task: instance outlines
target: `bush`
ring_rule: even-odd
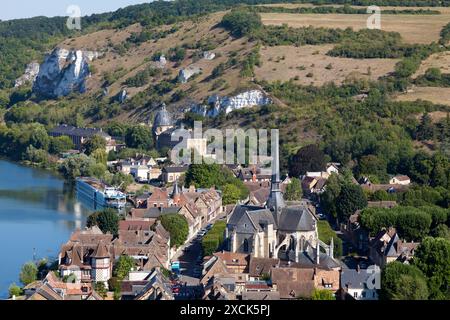
[[[14,283],[12,283],[9,287],[8,291],[10,299],[11,298],[14,296],[17,297],[22,295],[22,289]]]
[[[203,255],[206,256],[210,256],[220,248],[224,240],[224,234],[226,227],[226,222],[224,221],[217,221],[211,229],[205,236],[202,240]]]

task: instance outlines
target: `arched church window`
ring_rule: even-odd
[[[244,239],[244,245],[243,243],[244,247],[244,252],[247,252],[245,253],[249,252],[249,246],[248,239]]]

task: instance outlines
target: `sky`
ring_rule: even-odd
[[[1,1],[0,8],[0,20],[7,20],[19,18],[27,18],[37,16],[68,16],[67,8],[72,5],[76,5],[80,7],[82,15],[88,15],[94,13],[100,13],[112,11],[130,5],[150,2],[150,0],[11,0],[6,1]]]

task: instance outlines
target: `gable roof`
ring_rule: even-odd
[[[316,228],[316,220],[310,211],[306,207],[302,206],[294,206],[292,207],[287,207],[283,208],[279,221],[278,226],[278,230],[289,231],[314,231]]]

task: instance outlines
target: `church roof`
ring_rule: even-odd
[[[279,221],[278,226],[278,230],[289,231],[314,231],[316,222],[314,217],[306,207],[300,206],[293,207],[289,207],[283,208]]]
[[[236,206],[228,222],[228,224],[233,225],[237,225],[246,211],[251,211],[260,210],[263,208],[256,206],[239,205],[237,206]]]
[[[167,110],[165,105],[163,105],[159,111],[156,114],[154,122],[154,127],[165,126],[172,126],[173,124],[172,118],[168,111]]]

